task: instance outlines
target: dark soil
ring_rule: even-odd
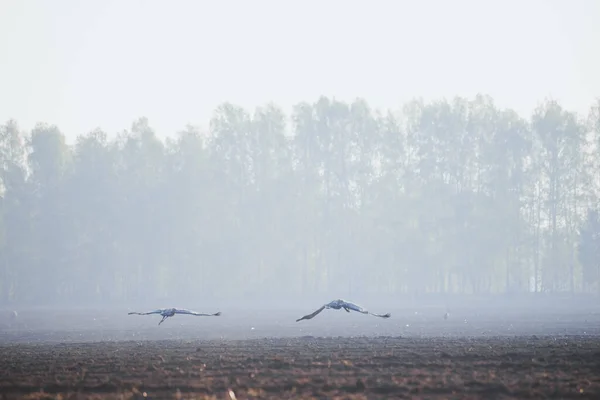
[[[125,342],[49,345],[16,345],[0,348],[1,369],[0,390],[3,398],[189,398],[227,398],[230,389],[238,399],[257,397],[278,399],[297,398],[405,398],[418,396],[445,398],[538,398],[542,397],[575,398],[600,398],[600,340],[581,337],[541,338],[535,337],[471,339],[388,338],[322,338],[264,339],[237,341],[171,341]]]
[[[302,398],[434,398],[447,399],[562,398],[600,398],[600,337],[597,313],[575,316],[510,315],[487,317],[453,315],[446,321],[437,312],[429,314],[397,311],[389,321],[367,316],[330,311],[313,320],[295,323],[296,313],[282,313],[278,316],[234,318],[200,318],[177,316],[157,325],[160,317],[136,316],[111,318],[108,314],[97,313],[93,317],[83,312],[77,315],[24,312],[0,329],[0,398],[123,399],[134,398],[229,399],[264,398],[279,399]]]

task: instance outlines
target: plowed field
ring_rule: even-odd
[[[28,398],[100,398],[104,399],[137,398],[266,398],[279,399],[302,398],[462,398],[600,398],[600,322],[595,311],[573,315],[468,315],[453,315],[446,321],[438,311],[396,311],[389,320],[328,310],[311,321],[295,322],[296,313],[280,312],[270,315],[258,313],[237,317],[227,315],[211,318],[176,316],[158,326],[159,316],[130,316],[105,312],[85,312],[55,313],[31,311],[20,313],[16,319],[6,322],[0,331],[0,397],[5,399]]]

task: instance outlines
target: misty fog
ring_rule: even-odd
[[[0,67],[0,308],[4,311],[93,309],[146,311],[164,307],[180,307],[232,316],[237,312],[288,311],[292,320],[338,297],[353,301],[370,310],[398,314],[434,309],[439,318],[473,309],[580,311],[597,305],[600,292],[600,101],[597,96],[597,60],[590,56],[598,30],[592,22],[596,5],[589,3],[525,5],[478,4],[466,1],[435,6],[390,2],[374,7],[348,2],[309,7],[260,2],[232,7],[183,1],[166,7],[160,2],[46,3],[5,2],[0,17],[0,49],[6,56]],[[186,319],[180,315],[165,324]]]
[[[348,104],[323,97],[312,103],[299,103],[289,119],[273,104],[250,111],[226,102],[216,110],[208,133],[189,127],[174,138],[159,140],[148,119],[140,118],[127,131],[110,141],[101,129],[79,136],[71,147],[58,127],[40,124],[30,132],[22,132],[14,120],[0,127],[2,171],[2,262],[0,296],[3,305],[79,307],[85,306],[190,307],[236,305],[278,308],[298,304],[313,308],[339,297],[383,305],[389,299],[415,299],[447,294],[509,294],[513,297],[530,293],[600,293],[598,264],[600,223],[597,216],[600,125],[600,103],[592,108],[587,119],[565,110],[557,102],[547,101],[529,117],[496,107],[489,96],[426,103],[415,101],[398,110],[376,111],[363,99]]]
[[[270,398],[557,397],[600,398],[598,338],[600,330],[600,2],[547,0],[377,0],[278,1],[118,0],[0,0],[0,393],[2,398]]]

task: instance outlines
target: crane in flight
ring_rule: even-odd
[[[159,326],[167,317],[172,317],[176,314],[180,314],[198,316],[220,316],[222,312],[218,312],[213,314],[208,314],[200,313],[193,311],[185,309],[171,308],[164,308],[146,312],[129,312],[128,315],[145,315],[158,314],[163,317],[158,324]]]
[[[382,314],[378,314],[372,313],[357,305],[353,303],[345,301],[341,299],[338,299],[322,306],[318,309],[312,313],[304,316],[296,320],[297,323],[302,320],[306,320],[311,319],[317,315],[325,309],[333,309],[338,310],[343,309],[348,313],[352,310],[364,314],[369,314],[377,317],[384,318],[391,318],[391,313]]]

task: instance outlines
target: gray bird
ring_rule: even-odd
[[[382,314],[384,315],[372,313],[353,303],[345,301],[341,299],[338,299],[324,305],[312,313],[304,316],[296,320],[296,322],[303,320],[311,319],[317,315],[325,309],[333,309],[337,310],[344,309],[347,313],[351,310],[365,314],[369,314],[378,317],[383,318],[387,318],[392,317],[390,313]]]
[[[152,311],[140,313],[141,312],[129,312],[128,315],[145,315],[158,314],[163,317],[158,324],[159,326],[167,317],[172,317],[176,314],[181,314],[197,316],[220,316],[222,312],[218,312],[213,314],[205,314],[185,309],[171,308],[162,308],[164,309],[159,309]]]

